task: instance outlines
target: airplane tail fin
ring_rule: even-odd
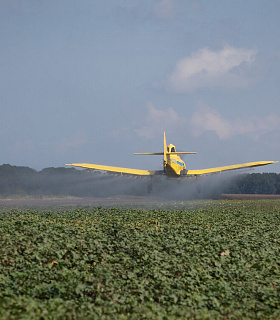
[[[169,152],[167,149],[166,138],[165,131],[164,133],[164,148],[163,152],[151,153],[133,153],[136,155],[163,155],[164,157],[164,162],[166,165],[167,161],[167,155],[171,155],[169,154],[176,155],[191,154],[195,154],[198,152],[179,152],[175,151]]]
[[[164,134],[164,149],[163,156],[164,154],[163,165],[164,169],[165,169],[167,162],[167,149],[166,140],[165,131]]]

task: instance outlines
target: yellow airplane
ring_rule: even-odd
[[[164,131],[164,149],[162,153],[134,153],[137,155],[163,155],[163,170],[159,170],[155,171],[134,169],[101,165],[92,164],[84,163],[80,163],[66,164],[66,165],[85,168],[96,170],[119,173],[122,174],[129,174],[141,176],[165,175],[175,177],[190,176],[199,176],[207,174],[239,169],[248,168],[267,165],[279,162],[280,161],[262,161],[239,164],[212,168],[195,170],[187,170],[184,162],[179,155],[186,154],[196,154],[196,152],[177,152],[175,146],[171,144],[166,145],[166,137]]]

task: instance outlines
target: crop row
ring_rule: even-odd
[[[43,211],[31,210],[13,210],[0,213],[0,319],[181,319],[227,319],[256,318],[280,319],[280,207],[279,202],[268,201],[244,202],[225,201],[217,203],[217,206],[190,211],[184,210],[137,210],[90,208],[81,208],[65,211],[47,210]]]

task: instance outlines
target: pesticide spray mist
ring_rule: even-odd
[[[197,177],[190,177],[172,178],[164,176],[157,176],[147,177],[102,173],[97,171],[81,170],[77,170],[73,168],[46,168],[39,172],[29,168],[21,167],[14,167],[7,165],[0,166],[1,179],[0,184],[0,195],[10,195],[55,196],[97,197],[107,197],[128,195],[137,196],[145,196],[156,197],[162,199],[174,200],[203,199],[210,198],[218,199],[221,193],[227,193],[227,188],[237,176],[236,174],[226,173]]]
[[[206,199],[218,199],[222,193],[226,193],[233,180],[236,179],[237,175],[230,173],[225,174],[217,174],[205,176],[193,177],[169,178],[164,176],[157,178],[153,184],[152,194],[161,198],[172,200],[183,200]]]
[[[77,196],[106,197],[126,195],[139,196],[148,196],[171,200],[213,199],[218,199],[221,193],[225,193],[233,180],[236,179],[237,175],[232,173],[228,173],[216,174],[207,176],[193,177],[171,178],[164,176],[143,177],[92,172],[87,172],[79,177],[67,182],[67,193]]]

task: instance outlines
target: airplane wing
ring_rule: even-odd
[[[234,170],[238,169],[249,168],[253,167],[262,166],[279,162],[280,161],[257,161],[259,162],[254,162],[239,164],[235,165],[225,166],[213,168],[196,170],[186,170],[186,171],[181,174],[183,175],[201,175],[205,174],[214,173],[225,171]]]
[[[143,170],[127,168],[117,167],[101,165],[92,164],[82,163],[76,163],[72,164],[65,164],[68,165],[78,167],[86,168],[91,169],[111,172],[128,174],[145,176],[154,175],[158,172],[157,171]]]

